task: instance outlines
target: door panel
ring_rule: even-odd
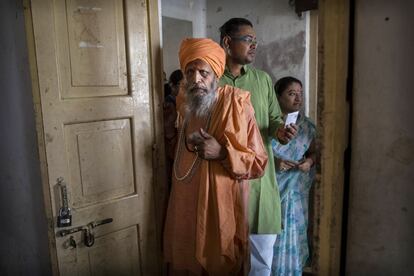
[[[125,19],[123,0],[110,1],[98,0],[93,1],[87,0],[69,0],[56,3],[55,8],[56,14],[55,18],[58,38],[57,43],[59,63],[59,69],[61,73],[62,91],[62,98],[91,97],[121,95],[127,95],[126,38],[124,31]]]
[[[149,72],[148,10],[146,1],[130,0],[48,0],[32,0],[32,14],[44,132],[51,208],[55,225],[55,247],[60,275],[74,275],[74,270],[79,275],[153,275],[159,272],[153,200],[153,127],[150,101]],[[60,187],[56,181],[62,176],[67,186],[68,202],[72,212],[72,227],[57,228],[56,219],[63,200],[58,192]],[[61,237],[60,230],[81,226],[108,218],[114,219],[111,223],[93,227],[95,242],[91,248],[84,244],[84,230]]]
[[[131,227],[100,238],[97,241],[97,246],[93,248],[88,252],[88,256],[91,261],[92,275],[137,275],[139,271],[139,265],[136,261],[138,258],[139,249],[138,236],[138,227]]]
[[[71,177],[71,182],[80,183],[74,187],[71,195],[73,207],[81,207],[103,201],[129,195],[135,192],[135,185],[132,152],[131,128],[129,119],[122,119],[120,120],[115,120],[66,125],[64,128],[69,170]]]
[[[138,275],[142,274],[140,270],[139,255],[139,242],[138,227],[129,227],[129,228],[110,233],[97,238],[93,247],[89,248],[83,245],[80,235],[78,233],[76,240],[80,245],[75,249],[68,249],[68,254],[65,256],[67,264],[71,264],[70,266],[66,266],[61,270],[61,274],[66,275],[94,275],[98,276],[107,275]],[[70,246],[67,244],[63,244],[64,247]]]

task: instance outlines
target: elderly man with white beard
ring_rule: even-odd
[[[169,275],[240,275],[248,271],[248,235],[245,208],[248,179],[260,177],[264,171],[268,160],[254,116],[249,93],[230,86],[218,88],[218,81],[224,70],[225,54],[221,47],[211,39],[187,39],[182,42],[179,55],[181,67],[184,75],[184,85],[177,99],[178,129],[170,128],[171,133],[176,131],[176,141],[172,180],[172,188],[167,212],[164,235],[164,257],[169,266]]]

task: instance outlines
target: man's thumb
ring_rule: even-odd
[[[205,139],[210,139],[211,137],[211,135],[210,135],[206,132],[202,129],[204,128],[200,128],[200,132],[199,130],[201,136]]]

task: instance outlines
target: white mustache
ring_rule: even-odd
[[[189,87],[188,89],[190,90],[199,89],[206,91],[207,91],[207,87],[206,87],[202,85],[196,84],[194,84],[190,86]]]

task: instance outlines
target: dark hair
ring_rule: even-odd
[[[275,83],[274,88],[275,92],[278,97],[282,95],[283,91],[285,91],[289,85],[293,84],[291,83],[296,83],[300,84],[301,87],[303,87],[302,83],[299,79],[289,76],[288,77],[284,77],[280,79]]]
[[[242,18],[232,18],[226,22],[219,28],[220,32],[220,45],[222,45],[223,39],[226,36],[233,36],[237,33],[239,32],[239,27],[244,26],[248,26],[253,27],[253,25],[249,20]]]
[[[177,85],[183,78],[183,74],[180,69],[173,71],[170,76],[169,79],[169,83],[174,84],[172,85]]]

